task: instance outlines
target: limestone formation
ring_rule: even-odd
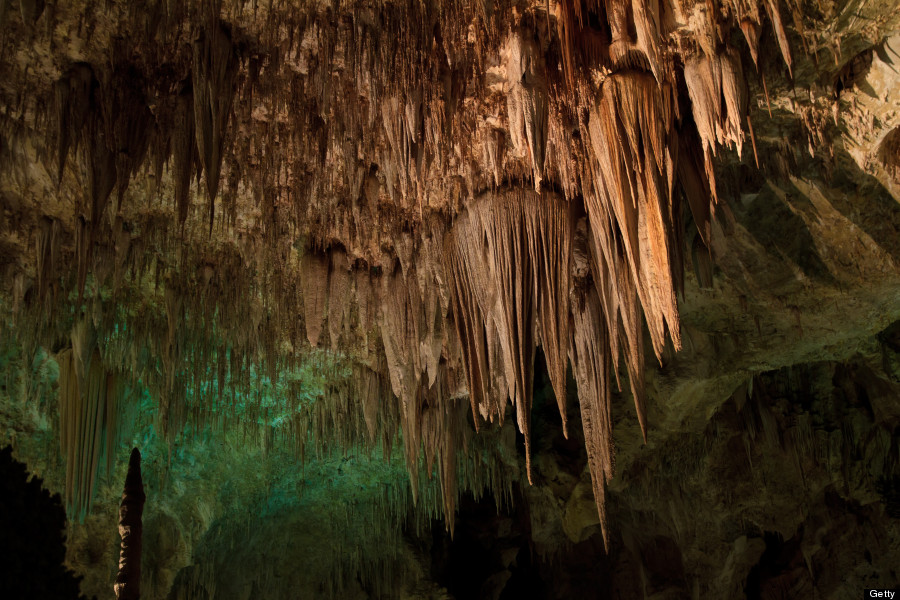
[[[386,500],[386,512],[413,502],[422,522],[438,509],[452,533],[462,493],[505,495],[519,473],[504,456],[508,413],[521,436],[525,479],[541,491],[550,477],[539,458],[546,420],[535,416],[535,379],[545,366],[563,438],[583,444],[587,463],[584,481],[553,484],[592,493],[603,544],[635,549],[645,541],[618,536],[607,500],[623,489],[615,468],[617,445],[633,458],[706,419],[752,374],[811,359],[814,351],[839,347],[853,336],[814,308],[813,295],[871,316],[866,337],[894,320],[894,203],[900,196],[899,17],[884,3],[753,0],[532,0],[403,2],[151,1],[141,8],[115,0],[104,3],[0,2],[0,261],[3,331],[29,359],[42,351],[58,362],[58,435],[66,466],[65,499],[72,518],[89,515],[101,472],[110,475],[128,411],[149,410],[155,433],[173,448],[192,436],[236,434],[261,441],[267,453],[289,448],[299,461],[330,460],[335,447],[385,460],[402,455],[410,486]],[[736,541],[729,550],[736,573],[758,545]],[[564,533],[582,543],[577,515],[570,517]],[[206,585],[208,574],[198,569],[183,585]],[[494,450],[479,456],[472,449],[501,438]],[[863,277],[876,290],[868,301],[861,293]],[[722,357],[692,364],[704,352]]]

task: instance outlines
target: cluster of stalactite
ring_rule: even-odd
[[[127,391],[125,377],[104,367],[90,327],[80,322],[72,331],[72,349],[63,350],[57,358],[59,365],[59,416],[61,449],[66,459],[67,468],[65,490],[66,509],[77,520],[83,520],[89,510],[96,485],[100,465],[104,465],[107,478],[113,471],[116,449],[120,441],[117,436],[121,411],[120,404],[124,402]]]
[[[285,583],[284,569],[288,568],[287,578],[323,598],[344,598],[359,584],[374,595],[391,595],[422,576],[408,567],[408,536],[428,536],[444,511],[440,481],[421,479],[416,492],[402,482],[404,468],[401,460],[384,455],[342,457],[318,446],[324,460],[307,462],[306,466],[267,491],[256,503],[244,498],[245,507],[218,520],[194,551],[194,564],[181,570],[169,593],[172,598],[188,598],[214,593],[229,585],[229,574],[236,571],[244,584],[248,582],[262,594],[277,595]],[[471,437],[466,453],[480,459],[468,461],[471,467],[484,460],[484,467],[495,468],[500,460],[516,461],[511,424],[507,424],[504,441],[495,432]],[[318,560],[301,572],[291,568],[297,561],[270,543],[246,543],[247,529],[257,532],[257,540],[276,539],[286,533],[296,542],[313,544]],[[505,511],[512,501],[511,487],[491,490],[483,477],[460,461],[460,489],[472,492],[477,499],[490,492]],[[269,459],[288,462],[291,455],[277,449]],[[498,460],[497,446],[504,446],[509,455]]]
[[[713,159],[721,146],[743,148],[749,99],[737,36],[742,35],[757,64],[763,23],[770,20],[789,72],[787,36],[776,0],[693,2],[630,0],[563,0],[557,3],[342,4],[333,11],[290,3],[152,2],[143,11],[112,1],[101,16],[96,9],[64,6],[3,16],[4,48],[30,35],[37,53],[59,43],[56,23],[76,23],[69,33],[84,42],[80,58],[25,73],[7,57],[1,67],[21,93],[0,95],[4,132],[46,131],[48,144],[32,154],[50,164],[41,188],[70,207],[54,213],[25,198],[11,225],[34,234],[30,263],[3,262],[14,309],[30,344],[51,346],[67,336],[66,327],[88,319],[108,334],[102,344],[106,363],[145,383],[159,396],[162,430],[178,432],[189,417],[219,414],[235,390],[250,389],[253,372],[274,380],[321,345],[354,359],[356,388],[344,391],[373,442],[379,418],[399,428],[414,491],[421,458],[440,472],[447,517],[453,519],[458,450],[465,439],[459,400],[467,395],[475,425],[504,418],[508,399],[525,439],[530,474],[529,417],[535,347],[543,347],[565,428],[566,370],[571,363],[578,391],[601,523],[605,483],[612,474],[610,379],[624,361],[644,437],[647,430],[643,394],[644,322],[657,358],[668,344],[680,349],[677,296],[682,272],[682,197],[690,207],[703,251],[708,247],[716,196]],[[65,391],[67,411],[100,406],[86,370]],[[7,175],[24,166],[30,150],[4,145],[0,160]],[[100,422],[72,432],[64,448],[100,434]],[[86,369],[73,335],[71,370]],[[335,414],[303,417],[298,440],[311,421],[344,418]],[[396,416],[384,412],[384,396],[396,397]]]

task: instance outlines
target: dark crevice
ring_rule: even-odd
[[[28,475],[26,466],[13,458],[11,449],[8,445],[0,451],[0,589],[0,596],[11,599],[84,599],[79,590],[79,579],[63,565],[66,553],[65,540],[66,519],[60,496],[44,489],[42,479]]]

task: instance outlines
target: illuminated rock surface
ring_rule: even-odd
[[[144,598],[583,597],[857,597],[863,587],[895,587],[900,579],[900,365],[900,92],[900,17],[891,2],[627,0],[542,2],[318,3],[217,1],[70,3],[0,1],[0,249],[2,340],[1,440],[63,497],[69,518],[67,563],[81,576],[84,594],[111,597],[118,553],[117,506],[130,448],[141,448],[146,495],[141,589]]]

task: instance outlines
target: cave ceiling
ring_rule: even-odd
[[[459,487],[492,479],[491,471],[459,473],[459,457],[510,420],[521,434],[525,481],[534,481],[532,404],[536,351],[541,349],[563,432],[584,439],[596,521],[608,541],[605,496],[629,485],[616,471],[635,467],[641,453],[683,433],[701,430],[724,401],[752,385],[754,375],[812,361],[844,360],[900,316],[900,17],[890,1],[654,0],[347,2],[232,1],[60,2],[0,0],[0,264],[4,336],[14,337],[28,355],[41,347],[59,362],[59,436],[68,467],[65,492],[70,514],[88,513],[99,466],[112,462],[125,389],[140,383],[157,400],[153,418],[161,434],[173,440],[192,419],[225,428],[236,398],[310,364],[338,379],[328,408],[278,430],[301,457],[325,438],[403,453],[414,501],[426,475],[438,474],[441,513],[452,530]],[[303,381],[288,378],[285,407]],[[620,389],[634,401],[612,408]],[[575,386],[578,418],[567,405]]]

